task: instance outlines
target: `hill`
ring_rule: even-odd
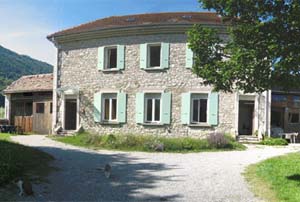
[[[45,73],[49,73],[53,71],[53,66],[47,63],[37,60],[25,55],[21,55],[12,51],[1,46],[0,47],[0,93],[8,85],[13,81],[19,78],[24,75],[38,74]],[[0,97],[0,106],[4,106],[4,98],[1,94]]]

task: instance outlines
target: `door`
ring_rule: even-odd
[[[77,128],[77,100],[75,99],[66,99],[65,102],[65,130],[76,130]]]
[[[238,123],[239,135],[252,135],[253,133],[254,112],[254,101],[239,101],[239,121]]]

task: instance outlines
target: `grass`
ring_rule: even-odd
[[[299,193],[300,185],[300,153],[293,153],[287,155],[271,158],[261,162],[257,164],[251,165],[247,168],[244,174],[252,189],[256,195],[266,200],[266,201],[275,202],[279,201],[292,202],[300,201],[300,191]]]
[[[288,144],[287,140],[280,138],[266,138],[260,142],[260,144],[265,145],[276,146],[274,145],[283,146],[288,145]]]
[[[72,136],[66,136],[62,137],[56,136],[52,138],[56,140],[65,143],[77,146],[95,149],[124,150],[122,151],[140,151],[149,152],[162,151],[162,147],[164,152],[191,152],[227,150],[241,150],[245,149],[245,146],[234,141],[235,140],[227,135],[225,137],[227,143],[219,147],[210,144],[207,139],[199,139],[186,137],[182,138],[171,138],[148,135],[119,134],[101,135],[91,134],[86,132]]]
[[[4,118],[4,113],[5,115],[4,111],[4,108],[2,107],[0,107],[0,119],[3,118]]]
[[[47,174],[51,169],[47,164],[54,158],[48,154],[36,149],[18,144],[10,141],[10,134],[0,133],[0,187],[7,184],[20,177],[24,178],[28,178],[39,176],[43,176]]]

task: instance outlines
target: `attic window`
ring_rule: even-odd
[[[190,15],[183,15],[182,18],[185,19],[191,19],[193,17]]]
[[[136,21],[136,18],[132,17],[130,17],[125,20],[128,22],[132,22]]]

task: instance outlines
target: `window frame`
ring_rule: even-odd
[[[298,112],[289,112],[288,115],[288,123],[291,124],[299,124],[300,122],[300,113]],[[292,115],[294,114],[298,114],[298,122],[291,122],[292,120]]]
[[[152,44],[147,44],[147,64],[146,69],[160,69],[162,64],[161,65],[162,51],[162,44],[160,43],[150,43]],[[149,64],[151,64],[151,47],[156,47],[158,46],[160,47],[160,51],[159,66],[153,66],[153,67]]]
[[[102,104],[101,109],[102,114],[101,116],[101,120],[104,122],[110,123],[111,122],[117,122],[118,120],[118,98],[117,93],[103,93],[102,96],[102,101],[101,99]],[[105,119],[105,111],[106,113],[105,104],[105,100],[109,100],[109,118],[107,119]],[[113,100],[116,100],[116,107],[115,111],[116,115],[115,114],[115,119],[112,119],[112,104]]]
[[[106,71],[110,71],[117,70],[118,68],[118,47],[114,45],[115,46],[105,46],[104,49],[104,65],[103,70]],[[117,50],[116,51],[116,67],[112,68],[109,68],[110,64],[109,51],[113,49]]]
[[[161,118],[162,106],[162,102],[161,93],[145,93],[144,102],[144,123],[153,124],[157,124],[161,123]],[[148,108],[148,100],[152,100],[152,120],[149,121],[147,118]],[[155,101],[158,100],[159,100],[159,119],[157,122],[155,119]]]
[[[193,125],[200,124],[208,124],[209,106],[209,94],[207,93],[191,93],[190,113],[190,124],[195,124]],[[193,104],[194,100],[198,100],[200,101],[198,105],[198,117],[199,119],[201,115],[201,100],[206,100],[207,104],[206,105],[206,122],[200,122],[200,119],[199,120],[199,121],[195,121],[193,120],[194,114],[194,106]]]

